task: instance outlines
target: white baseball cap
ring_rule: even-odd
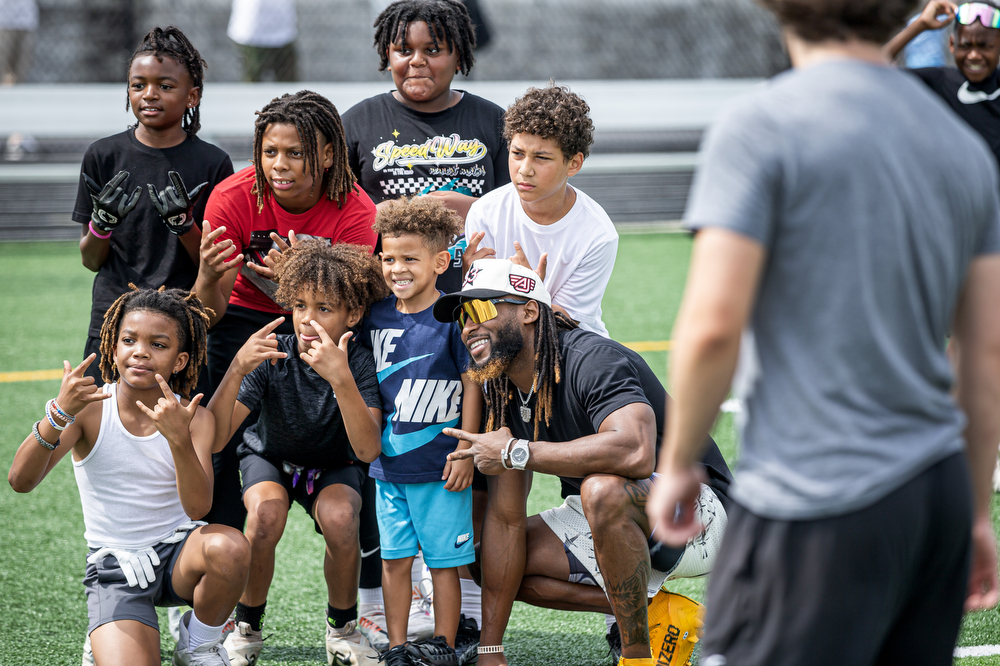
[[[534,271],[505,259],[479,259],[474,262],[466,275],[461,291],[442,296],[434,306],[433,314],[437,320],[444,322],[452,322],[456,320],[455,312],[461,303],[471,300],[486,300],[508,296],[513,296],[536,301],[551,307],[551,298],[542,280]]]

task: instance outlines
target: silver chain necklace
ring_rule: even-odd
[[[522,397],[522,393],[519,388],[515,387],[517,390],[519,399],[521,403],[519,410],[520,416],[523,422],[527,423],[531,421],[532,415],[532,411],[528,404],[535,390],[535,382],[534,380],[530,391],[526,398]]]

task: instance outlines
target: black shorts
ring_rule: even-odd
[[[709,584],[701,664],[752,665],[938,664],[950,666],[962,617],[969,572],[972,514],[971,488],[965,455],[957,454],[940,461],[870,507],[841,516],[803,521],[769,520],[754,515],[733,501],[728,526]]]
[[[363,465],[359,464],[348,464],[337,468],[318,470],[318,476],[312,482],[312,493],[309,492],[308,470],[302,472],[297,480],[292,473],[286,473],[283,462],[261,456],[249,450],[244,446],[240,448],[240,472],[242,479],[243,494],[252,486],[260,482],[269,481],[282,485],[288,494],[290,509],[292,501],[299,503],[313,519],[316,532],[322,534],[319,524],[315,520],[312,508],[316,498],[323,489],[331,485],[342,484],[351,488],[361,496],[363,484],[367,475]]]

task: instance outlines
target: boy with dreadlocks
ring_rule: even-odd
[[[45,413],[16,452],[7,480],[16,492],[30,492],[70,451],[82,503],[89,553],[84,581],[88,603],[88,634],[94,658],[103,666],[160,665],[160,639],[155,606],[193,605],[182,619],[173,664],[229,664],[220,648],[222,629],[246,583],[250,560],[249,545],[241,533],[228,527],[199,522],[211,506],[213,478],[211,459],[214,431],[213,414],[199,405],[202,395],[187,399],[205,362],[208,316],[199,300],[183,290],[134,290],[119,297],[108,311],[102,327],[100,370],[106,383],[102,390],[85,371],[97,358],[93,353],[74,369],[67,360],[58,396],[46,404]]]
[[[100,352],[99,339],[103,318],[110,305],[134,283],[141,287],[190,289],[196,280],[200,232],[194,223],[202,218],[210,189],[233,173],[232,161],[224,151],[198,138],[205,62],[180,29],[154,27],[143,39],[129,61],[127,103],[138,123],[121,133],[96,141],[85,153],[73,219],[83,225],[80,249],[84,266],[95,273],[91,319],[84,356]],[[99,362],[90,365],[87,372],[97,381]]]
[[[465,4],[457,0],[397,0],[380,12],[375,22],[374,46],[379,57],[379,71],[389,70],[396,88],[358,103],[344,114],[350,165],[360,184],[376,203],[422,195],[440,200],[464,217],[475,199],[509,182],[506,145],[502,135],[503,108],[485,99],[451,87],[456,74],[469,75],[475,61],[476,30]],[[374,644],[387,648],[376,520],[367,500],[362,514],[365,557],[362,568],[362,629]],[[433,620],[427,610],[427,587],[419,555],[415,561],[413,609],[408,623],[410,639],[432,637]],[[462,230],[450,243],[451,264],[437,279],[437,287],[446,292],[459,290],[462,282],[462,257],[467,244]],[[461,634],[474,641],[481,602],[474,582],[464,578]],[[472,486],[479,515],[485,505],[485,480],[477,473]],[[374,498],[374,483],[366,486],[366,498]]]
[[[265,259],[271,249],[282,250],[297,234],[372,248],[377,238],[372,229],[376,207],[357,185],[349,167],[343,129],[337,109],[327,98],[307,90],[275,98],[256,115],[253,150],[254,164],[230,177],[215,190],[207,206],[201,248],[201,262],[195,291],[213,312],[208,369],[210,386],[217,387],[237,351],[251,335],[286,310],[274,300],[277,287]],[[241,500],[236,449],[243,437],[240,430],[229,444],[215,459],[218,483],[212,515],[219,522],[242,528],[246,514]],[[275,330],[280,334],[293,333],[289,321]],[[248,425],[257,419],[251,414]]]
[[[408,666],[413,658],[442,666],[457,666],[456,641],[462,599],[458,568],[474,561],[471,483],[474,469],[470,460],[449,462],[446,455],[469,444],[441,433],[448,426],[478,432],[481,413],[481,389],[465,373],[469,358],[456,328],[436,321],[431,310],[439,295],[435,281],[451,263],[447,244],[462,228],[462,219],[438,200],[426,198],[392,200],[381,205],[374,228],[382,240],[382,274],[393,295],[374,305],[362,328],[362,340],[373,350],[383,406],[382,453],[369,472],[377,480],[376,509],[380,539],[389,651],[382,657],[389,666]],[[411,570],[419,545],[433,581],[434,637],[406,644],[412,592]]]
[[[386,289],[376,261],[365,248],[341,243],[332,246],[320,238],[299,241],[279,257],[274,267],[279,284],[273,298],[292,315],[293,335],[277,335],[273,332],[285,319],[279,316],[251,336],[237,353],[209,405],[216,418],[216,447],[224,446],[254,408],[261,406],[260,418],[246,430],[238,451],[252,560],[249,580],[235,612],[237,628],[224,644],[234,666],[255,665],[262,646],[261,626],[274,567],[275,553],[293,499],[309,513],[326,544],[324,571],[327,585],[326,644],[328,664],[339,666],[375,665],[378,655],[357,630],[357,592],[360,558],[358,527],[362,485],[369,465],[380,454],[381,401],[374,361],[369,351],[351,341],[351,331],[372,304],[385,296]]]
[[[490,481],[489,502],[482,532],[483,628],[478,662],[483,666],[506,664],[502,640],[514,599],[549,608],[614,613],[620,628],[619,663],[649,666],[651,632],[659,655],[667,627],[662,618],[696,614],[695,602],[660,590],[666,579],[706,575],[725,526],[724,498],[732,477],[716,445],[708,437],[702,466],[705,477],[697,511],[707,530],[680,549],[656,549],[643,508],[650,488],[656,447],[664,428],[667,396],[657,378],[638,354],[598,334],[578,328],[570,319],[552,309],[551,298],[538,274],[508,260],[482,259],[471,265],[463,290],[440,298],[433,310],[437,320],[457,323],[469,353],[471,378],[485,384],[487,432],[481,435],[450,428],[444,433],[473,443],[449,455],[452,462],[471,458]],[[560,507],[527,518],[524,501],[534,472],[556,475],[576,490]],[[675,664],[684,664],[695,641],[682,639],[672,645]]]
[[[510,181],[507,172],[507,150],[502,135],[503,108],[478,96],[450,87],[456,74],[468,75],[473,67],[476,44],[475,27],[464,4],[458,0],[397,0],[384,9],[376,19],[374,45],[380,60],[379,71],[390,70],[396,89],[362,101],[344,113],[351,169],[374,202],[379,203],[393,199],[423,195],[438,198],[464,218],[471,204],[480,196]],[[438,280],[439,287],[451,292],[461,287],[461,255],[466,245],[462,236],[449,248],[454,263]]]

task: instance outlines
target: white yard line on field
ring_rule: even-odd
[[[955,649],[954,654],[955,658],[981,657],[986,656],[1000,655],[1000,645],[984,645],[980,646],[959,647]]]

